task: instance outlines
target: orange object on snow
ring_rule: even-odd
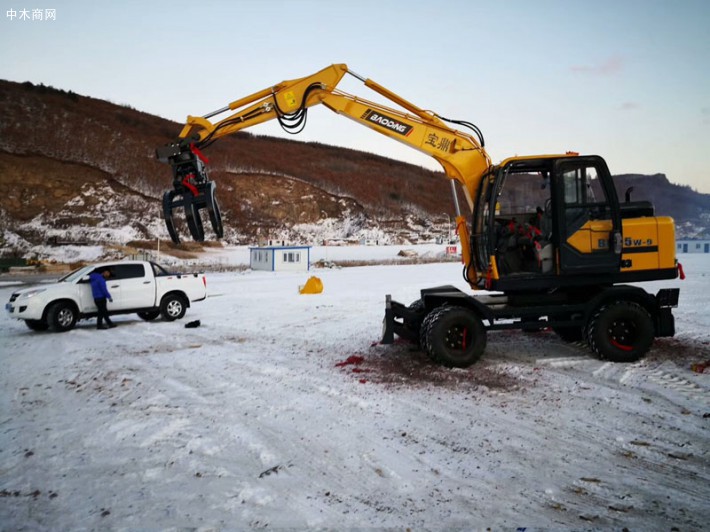
[[[323,292],[323,283],[318,277],[312,276],[307,281],[305,285],[299,287],[299,294],[317,294]]]

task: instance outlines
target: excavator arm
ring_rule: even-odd
[[[179,236],[175,228],[173,213],[177,207],[184,207],[188,227],[194,239],[204,240],[204,231],[199,213],[199,209],[207,209],[216,236],[220,238],[223,232],[221,218],[215,194],[216,184],[208,179],[206,164],[207,160],[202,151],[218,139],[264,122],[276,119],[287,132],[296,133],[304,128],[308,108],[320,104],[337,113],[433,157],[440,163],[446,176],[451,180],[457,217],[457,226],[462,247],[462,258],[468,269],[466,277],[474,283],[479,274],[471,270],[472,264],[469,237],[465,219],[460,212],[454,181],[460,183],[471,211],[483,177],[491,166],[480,131],[473,124],[445,119],[430,111],[421,109],[375,82],[351,72],[345,64],[334,64],[310,76],[283,82],[233,102],[224,107],[202,117],[189,116],[176,141],[158,149],[156,153],[159,160],[171,164],[173,171],[173,189],[164,194],[163,203],[166,224],[172,240],[179,243]],[[342,92],[336,88],[347,73],[363,82],[365,86],[391,101],[403,110],[388,107]],[[473,130],[473,135],[451,128],[447,122],[465,126]],[[225,118],[215,122],[210,121],[213,117],[229,113]]]

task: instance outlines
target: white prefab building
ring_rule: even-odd
[[[710,240],[706,239],[687,239],[683,240],[678,240],[676,244],[677,244],[677,253],[710,253]]]
[[[310,267],[310,246],[270,246],[268,247],[258,247],[250,248],[250,268],[254,270],[277,271],[309,271]]]

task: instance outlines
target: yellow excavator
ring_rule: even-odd
[[[217,139],[270,120],[277,120],[284,129],[295,134],[304,128],[309,107],[321,104],[336,113],[431,156],[439,162],[450,182],[462,254],[463,276],[475,293],[465,293],[450,284],[422,290],[420,299],[406,306],[387,296],[382,343],[393,343],[395,335],[419,344],[433,360],[451,367],[466,367],[478,360],[485,349],[488,330],[552,328],[564,341],[584,341],[602,358],[621,362],[636,361],[649,350],[655,337],[674,336],[675,327],[672,309],[678,304],[679,288],[664,288],[654,295],[627,283],[678,278],[674,223],[670,217],[656,216],[654,207],[649,201],[632,201],[630,188],[621,203],[608,167],[601,156],[574,153],[515,156],[494,165],[486,151],[482,132],[471,122],[448,119],[413,104],[374,81],[352,72],[345,64],[334,64],[312,75],[280,83],[240,99],[202,117],[189,116],[176,141],[156,149],[158,160],[171,164],[174,187],[163,195],[163,211],[168,231],[174,243],[180,241],[173,215],[182,206],[191,237],[202,242],[205,233],[200,211],[206,210],[217,239],[224,236],[215,183],[209,179],[204,150]],[[347,73],[395,105],[396,109],[339,91],[336,87]],[[460,210],[457,186],[461,189],[471,212],[470,223]],[[215,122],[209,119],[227,114]]]

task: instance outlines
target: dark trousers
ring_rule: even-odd
[[[104,319],[107,325],[113,325],[109,317],[107,310],[107,298],[99,298],[94,300],[95,304],[98,310],[97,323],[97,327],[102,327],[102,322]]]

